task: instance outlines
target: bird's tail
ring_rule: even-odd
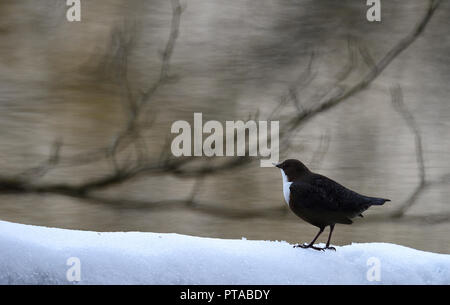
[[[370,198],[370,204],[373,205],[382,205],[386,202],[391,201],[390,199],[381,198],[371,197]]]

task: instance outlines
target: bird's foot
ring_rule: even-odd
[[[306,248],[307,244],[296,244],[292,247],[295,248]]]
[[[299,247],[305,249],[309,248],[320,251],[324,251],[325,248],[315,247],[314,245],[310,244],[298,244],[293,246],[295,248]]]
[[[323,248],[317,247],[311,244],[297,244],[292,247],[297,248],[301,248],[305,249],[309,248],[320,251],[331,250],[336,251],[336,248],[331,246],[327,246]]]

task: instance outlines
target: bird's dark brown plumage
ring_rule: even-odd
[[[327,226],[330,226],[330,233],[326,247],[335,249],[329,246],[331,235],[335,224],[352,224],[351,218],[359,216],[372,205],[381,205],[390,200],[388,199],[365,196],[357,193],[347,188],[325,176],[311,172],[304,164],[297,160],[289,159],[275,166],[283,170],[289,182],[292,182],[290,186],[289,207],[297,216],[320,229],[319,233],[309,245],[300,247],[310,247],[316,249],[322,249],[313,246],[314,242]]]

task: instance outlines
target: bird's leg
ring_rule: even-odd
[[[329,235],[326,245],[327,246],[323,249],[328,249],[336,251],[337,250],[333,247],[328,246],[330,245],[330,242],[333,230],[334,230],[334,226],[336,225],[333,224],[331,225],[330,226],[330,231]]]
[[[316,247],[315,248],[314,243],[320,235],[324,230],[323,226],[319,231],[317,235],[315,237],[311,242],[310,244],[306,245],[295,245],[294,248],[296,247],[307,248],[311,248],[317,250],[325,250],[322,248]]]

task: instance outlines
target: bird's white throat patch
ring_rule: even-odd
[[[288,205],[289,205],[290,193],[290,186],[292,183],[293,182],[289,182],[287,177],[283,170],[281,169],[280,168],[281,172],[283,181],[283,192],[284,198],[287,204]]]

